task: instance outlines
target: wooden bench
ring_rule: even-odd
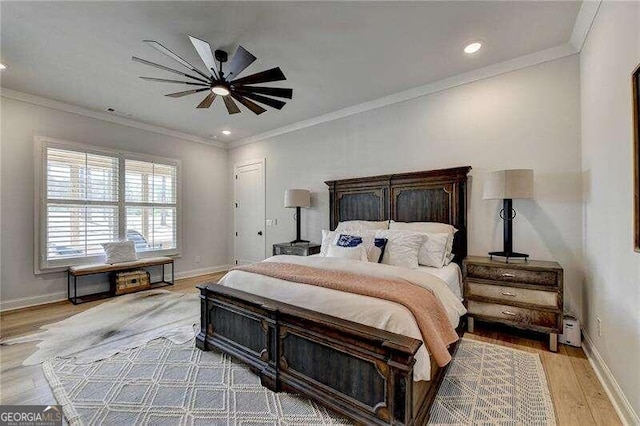
[[[111,297],[115,296],[115,287],[110,283],[110,291],[101,292],[80,296],[78,296],[77,287],[78,277],[97,274],[121,272],[156,266],[162,266],[162,280],[151,283],[152,288],[161,287],[174,284],[175,270],[174,259],[167,257],[154,257],[133,261],[114,264],[92,264],[73,266],[68,268],[68,300],[75,304]],[[171,281],[165,281],[165,265],[171,264]],[[71,290],[73,280],[73,297]]]

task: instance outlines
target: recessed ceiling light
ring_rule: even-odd
[[[6,69],[7,68],[6,65],[5,65],[1,63],[0,64],[0,70]]]
[[[464,52],[468,54],[473,54],[477,52],[481,49],[482,45],[480,42],[469,43],[464,49]]]
[[[228,130],[224,130],[221,132],[225,135],[230,135],[231,133],[232,132]]]
[[[212,87],[211,90],[214,94],[222,96],[228,96],[230,93],[229,89],[226,87],[222,85],[219,85]]]

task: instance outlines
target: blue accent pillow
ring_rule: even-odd
[[[345,234],[340,234],[336,242],[336,245],[342,247],[356,247],[363,243],[363,239],[361,238],[362,237]]]
[[[388,240],[385,238],[375,238],[374,241],[374,246],[380,250],[380,254],[378,259],[378,263],[381,263],[384,255],[385,250]]]

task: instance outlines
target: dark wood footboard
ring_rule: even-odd
[[[201,330],[196,339],[197,346],[203,350],[217,349],[231,355],[250,366],[259,376],[263,385],[274,391],[286,391],[307,396],[358,423],[371,424],[415,425],[424,424],[439,381],[428,383],[419,398],[414,393],[413,370],[415,355],[422,342],[415,339],[286,304],[220,285],[198,286],[201,292]],[[436,368],[432,376],[444,376],[444,370]]]

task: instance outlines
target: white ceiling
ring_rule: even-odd
[[[3,87],[99,111],[110,107],[131,115],[132,119],[204,137],[216,136],[218,142],[232,142],[307,119],[476,69],[569,42],[581,2],[475,2],[66,2],[1,1],[0,6],[0,61],[9,67],[0,75]],[[196,106],[205,95],[201,93],[176,99],[162,95],[187,89],[181,85],[141,81],[138,76],[173,78],[178,76],[130,61],[132,55],[179,69],[179,65],[141,42],[144,38],[157,40],[192,63],[202,65],[186,34],[208,40],[212,46],[233,52],[239,43],[259,59],[244,72],[243,76],[277,66],[281,67],[288,80],[268,85],[294,88],[294,98],[280,111],[270,109],[258,117],[244,108],[241,114],[229,116],[220,99],[208,110],[196,110]],[[484,48],[474,57],[461,52],[467,43],[476,40],[483,41]],[[230,128],[232,135],[224,136],[219,132]]]

